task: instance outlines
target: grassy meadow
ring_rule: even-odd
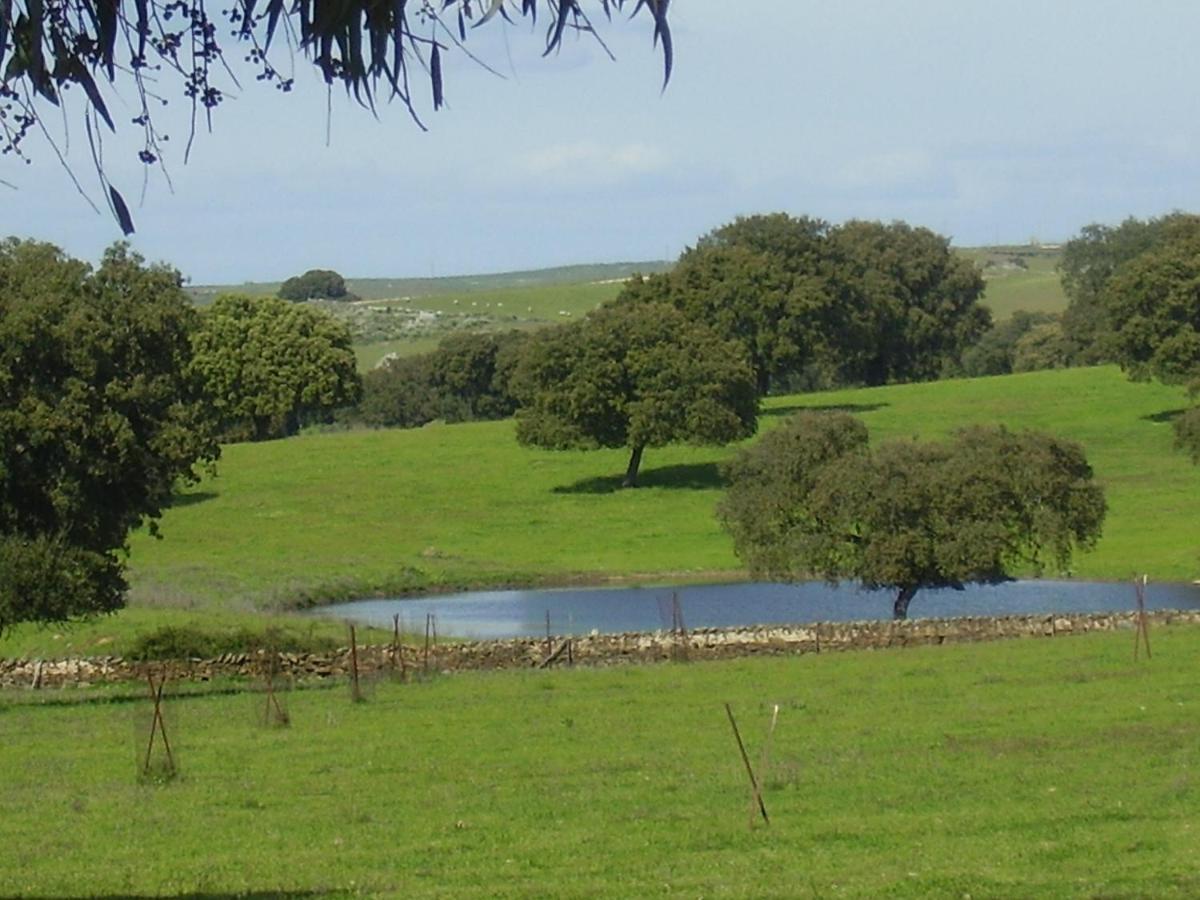
[[[982,302],[991,309],[994,321],[1000,321],[1010,317],[1017,309],[1032,312],[1060,313],[1067,308],[1067,299],[1063,291],[1057,269],[1059,253],[1047,251],[1043,252],[1027,252],[1020,256],[1028,268],[998,268],[993,266],[985,268],[985,289]]]
[[[139,532],[130,543],[131,607],[123,613],[65,629],[22,626],[0,640],[0,655],[57,655],[118,649],[157,620],[170,624],[204,617],[216,624],[227,614],[246,616],[264,608],[303,606],[321,600],[474,586],[726,580],[745,576],[713,512],[722,490],[718,465],[733,449],[676,446],[646,451],[641,489],[618,489],[627,459],[625,451],[547,451],[517,446],[511,421],[303,435],[282,441],[227,446],[216,476],[186,491],[162,519],[160,540]],[[1185,404],[1182,389],[1127,381],[1114,366],[769,398],[760,422],[764,430],[799,408],[837,408],[859,414],[876,440],[893,437],[936,438],[968,424],[1002,422],[1014,428],[1038,428],[1081,442],[1108,496],[1109,514],[1096,551],[1076,556],[1070,576],[1087,579],[1124,579],[1140,571],[1159,581],[1200,578],[1200,537],[1194,517],[1200,470],[1172,447],[1171,415]]]
[[[737,574],[738,563],[712,512],[722,488],[718,465],[730,448],[671,447],[646,451],[642,489],[618,490],[626,459],[625,451],[557,452],[518,447],[511,420],[400,430],[322,434],[226,448],[217,476],[188,491],[162,521],[162,541],[139,535],[133,542],[130,569],[142,600],[168,588],[176,598],[269,600],[463,584],[614,578],[655,579]],[[1077,558],[1073,574],[1086,578],[1125,578],[1136,569],[1168,581],[1200,576],[1194,504],[1200,471],[1172,448],[1171,413],[1185,402],[1181,389],[1128,382],[1115,368],[1105,367],[772,398],[765,403],[764,429],[792,410],[807,407],[846,409],[862,417],[874,437],[938,437],[970,423],[1003,422],[1015,428],[1038,428],[1081,442],[1108,494],[1110,513],[1099,549]]]
[[[144,701],[56,692],[10,694],[0,708],[0,847],[0,896],[160,896],[649,897],[1193,897],[1200,893],[1200,833],[1195,812],[1200,780],[1200,703],[1194,688],[1200,629],[1155,629],[1153,662],[1133,663],[1129,632],[1056,639],[609,669],[471,673],[410,684],[380,682],[366,704],[350,704],[345,687],[291,691],[286,698],[291,727],[268,729],[255,722],[263,695],[229,692],[167,701],[166,720],[181,775],[168,783],[138,783],[136,760],[148,732],[151,707]],[[731,703],[763,783],[771,826],[750,825],[748,787],[722,703]],[[772,705],[781,707],[767,765],[760,762]]]

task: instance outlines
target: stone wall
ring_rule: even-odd
[[[665,632],[593,635],[550,641],[551,664],[606,665],[681,660],[706,660],[758,655],[774,655],[871,649],[1016,638],[1052,637],[1134,628],[1134,613],[1107,613],[879,621],[693,630],[682,635]],[[55,660],[0,660],[0,687],[38,687],[81,686],[145,678],[147,671],[166,672],[170,678],[200,681],[230,677],[259,678],[270,661],[264,654],[230,654],[214,659],[140,663],[112,656]],[[360,673],[367,674],[400,670],[444,672],[473,669],[534,668],[547,662],[547,641],[543,638],[436,644],[430,648],[427,662],[423,647],[403,646],[400,660],[394,660],[391,646],[358,647]],[[345,647],[328,655],[280,654],[277,664],[280,675],[300,679],[346,677],[350,670],[350,650]],[[1200,624],[1200,611],[1159,611],[1147,615],[1152,624]]]

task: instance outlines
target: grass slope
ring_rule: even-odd
[[[713,514],[722,489],[717,465],[733,451],[728,448],[671,447],[646,451],[642,489],[617,489],[627,460],[624,451],[558,452],[521,448],[514,439],[512,421],[397,430],[315,434],[275,442],[227,446],[216,477],[185,493],[162,520],[163,539],[134,535],[130,560],[133,610],[65,631],[21,627],[0,642],[0,655],[56,654],[128,639],[161,609],[172,623],[200,610],[219,618],[223,609],[246,613],[262,605],[477,585],[558,583],[616,578],[655,582],[738,578],[740,565]],[[1082,443],[1108,495],[1109,513],[1099,548],[1074,560],[1074,577],[1119,580],[1141,571],[1158,580],[1190,580],[1200,576],[1200,539],[1195,516],[1200,470],[1172,448],[1171,414],[1185,404],[1181,389],[1128,381],[1113,366],[771,398],[761,422],[766,429],[792,410],[807,407],[846,409],[862,417],[876,440],[893,437],[935,438],[976,422],[1045,430]]]
[[[305,436],[285,441],[227,447],[217,476],[189,493],[164,517],[161,542],[139,534],[133,542],[131,569],[144,597],[158,586],[207,598],[241,596],[257,599],[294,590],[345,592],[454,583],[559,579],[581,575],[671,577],[737,570],[737,562],[712,513],[722,487],[716,466],[729,449],[674,447],[647,451],[644,488],[634,491],[616,490],[627,457],[623,451],[553,452],[518,447],[510,421],[395,431],[369,431]],[[1136,569],[1163,579],[1194,578],[1198,573],[1194,508],[1200,472],[1173,449],[1169,415],[1184,404],[1181,390],[1126,381],[1115,368],[1095,368],[774,398],[768,401],[764,426],[801,407],[846,408],[863,417],[875,439],[900,436],[937,437],[976,421],[1042,429],[1082,442],[1109,495],[1110,514],[1098,552],[1077,558],[1076,575],[1098,578],[1124,578]]]
[[[214,896],[253,891],[263,896],[576,897],[1194,897],[1200,894],[1200,833],[1195,814],[1200,766],[1200,704],[1193,684],[1200,629],[1158,629],[1152,663],[1132,664],[1129,632],[1073,638],[654,667],[460,675],[412,685],[381,684],[366,704],[351,705],[343,689],[292,692],[290,729],[266,730],[253,722],[263,698],[244,694],[168,701],[167,722],[183,776],[165,785],[137,784],[134,763],[149,726],[145,702],[63,705],[68,696],[22,693],[0,698],[0,769],[6,776],[0,799],[0,895]],[[773,703],[782,708],[764,781],[771,826],[749,828],[747,785],[721,702],[733,704],[756,766]]]

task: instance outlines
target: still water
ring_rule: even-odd
[[[419,632],[424,629],[427,614],[435,615],[438,635],[486,639],[545,635],[547,613],[555,635],[651,631],[672,626],[672,595],[677,595],[686,628],[880,619],[891,618],[892,591],[865,591],[851,585],[750,583],[666,587],[582,588],[482,591],[419,598],[363,600],[314,609],[312,613],[391,629],[394,615],[400,614],[402,628]],[[963,590],[920,590],[909,608],[910,618],[1112,611],[1134,609],[1135,591],[1132,583],[1020,580],[992,586],[971,586]],[[1152,582],[1146,589],[1147,608],[1200,610],[1200,585]]]

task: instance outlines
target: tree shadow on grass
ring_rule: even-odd
[[[711,489],[725,487],[725,481],[720,475],[718,463],[680,464],[645,470],[638,477],[638,488],[659,488],[693,490]],[[607,494],[622,490],[623,475],[616,475],[584,479],[569,485],[554,487],[552,491],[558,494]]]
[[[1177,419],[1187,411],[1185,408],[1178,408],[1145,415],[1140,417],[1141,420],[1156,423],[1170,423]]]
[[[843,404],[793,405],[777,407],[763,410],[761,415],[768,417],[784,417],[801,411],[820,412],[842,412],[850,414],[869,413],[890,406],[890,403],[859,404]]]
[[[196,505],[217,498],[219,494],[209,491],[196,491],[183,494],[177,494],[173,496],[170,502],[170,507],[175,508],[181,508]]]

